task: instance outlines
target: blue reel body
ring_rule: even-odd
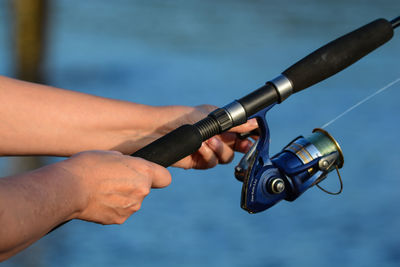
[[[243,182],[241,201],[241,207],[245,210],[251,213],[256,213],[267,209],[284,199],[288,201],[293,201],[309,188],[317,184],[323,180],[329,172],[335,169],[341,168],[343,164],[343,157],[341,149],[335,140],[325,131],[321,129],[314,130],[314,134],[307,138],[300,136],[294,140],[280,152],[271,158],[269,155],[270,133],[266,118],[266,113],[275,105],[272,105],[267,108],[259,112],[253,117],[257,119],[260,129],[260,136],[255,144],[243,158],[235,169],[235,175],[237,179]]]

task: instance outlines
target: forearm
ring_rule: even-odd
[[[182,106],[168,107],[154,107],[99,97],[72,91],[64,90],[42,85],[24,82],[0,76],[0,98],[2,102],[0,106],[0,114],[2,123],[0,125],[0,155],[47,155],[68,156],[80,151],[97,149],[102,150],[118,150],[124,153],[131,153],[174,128],[179,117],[191,112],[191,108]]]
[[[80,190],[79,183],[74,176],[61,168],[55,168],[51,165],[32,172],[12,177],[2,178],[0,180],[0,261],[5,260],[31,244],[43,236],[56,226],[68,220],[73,219],[80,210],[84,203],[84,199],[80,199]]]
[[[72,219],[79,219],[102,224],[121,224],[135,212],[139,210],[143,200],[152,188],[160,188],[168,186],[171,181],[171,176],[166,169],[158,165],[138,158],[127,156],[115,151],[93,151],[79,153],[65,160],[39,169],[26,174],[0,179],[0,261],[5,260],[31,244],[62,223]]]

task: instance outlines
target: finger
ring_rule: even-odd
[[[250,138],[248,137],[253,138],[259,136],[260,136],[260,132],[261,132],[260,128],[257,128],[249,132],[239,133],[237,133],[238,137],[238,138],[243,139]]]
[[[152,182],[151,187],[154,188],[163,188],[168,186],[171,184],[172,180],[170,172],[165,168],[157,164],[150,162],[147,161],[148,167],[146,170],[147,174],[148,172],[152,178]]]
[[[167,169],[159,165],[143,159],[129,156],[124,156],[126,157],[129,165],[134,170],[138,172],[146,177],[150,180],[152,188],[162,188],[168,186],[171,182],[171,175]]]
[[[215,154],[218,159],[218,162],[223,164],[231,162],[233,160],[234,154],[233,148],[226,143],[224,143],[221,139],[217,137],[214,137],[207,140],[207,144]]]
[[[241,153],[246,153],[250,150],[253,145],[253,142],[247,139],[241,140],[243,139],[237,139],[236,144],[235,142],[234,150]]]
[[[250,138],[256,141],[261,137],[258,135],[251,135]]]
[[[180,160],[172,165],[172,166],[185,169],[190,169],[195,167],[193,166],[197,165],[194,163],[194,159],[198,153],[199,152],[195,152],[195,153]]]
[[[257,128],[258,128],[258,124],[256,119],[254,118],[249,120],[246,123],[235,127],[229,130],[229,132],[242,133],[249,132]]]
[[[220,141],[229,148],[225,148],[225,154],[221,154],[222,156],[225,160],[224,161],[228,160],[228,153],[232,152],[232,157],[234,156],[233,151],[236,151],[242,153],[246,153],[249,151],[253,144],[253,142],[248,139],[242,139],[238,138],[236,134],[232,133],[223,133],[219,138],[221,139]],[[219,150],[215,150],[215,152],[219,155],[220,155]],[[218,137],[214,137],[212,138],[217,138],[218,139]]]
[[[214,167],[219,163],[218,159],[213,150],[204,142],[203,142],[199,150],[193,155],[193,159],[192,168],[199,169],[206,169]]]
[[[238,134],[226,132],[228,133],[224,133],[217,137],[215,138],[220,138],[223,143],[228,146],[231,150],[236,151],[242,153],[247,153],[250,149],[252,147],[253,143],[251,140],[247,139],[242,139],[237,136],[237,135]]]

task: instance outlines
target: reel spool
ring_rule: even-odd
[[[251,149],[242,159],[235,169],[235,176],[238,180],[243,182],[241,201],[241,207],[250,213],[256,213],[267,209],[284,199],[288,201],[293,201],[309,188],[316,185],[324,191],[330,194],[339,194],[342,190],[342,181],[338,170],[343,167],[344,159],[342,151],[338,143],[328,132],[323,129],[316,128],[311,135],[306,137],[300,136],[295,139],[291,142],[280,152],[272,157],[269,156],[269,150],[270,136],[268,126],[265,118],[267,111],[273,106],[271,106],[255,115],[257,119],[261,132],[260,137]],[[326,178],[328,174],[333,170],[337,170],[341,186],[338,192],[333,193],[321,188],[318,184]]]

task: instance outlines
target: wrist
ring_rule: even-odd
[[[121,145],[112,148],[112,150],[117,150],[125,154],[130,154],[184,124],[193,123],[190,119],[190,114],[195,113],[195,108],[187,106],[142,106],[141,108],[133,110],[134,116],[132,116],[131,122],[129,127],[130,128],[120,132],[122,133],[121,140],[122,138]]]
[[[49,185],[47,188],[51,187],[54,188],[50,192],[53,203],[57,203],[57,211],[60,217],[60,222],[63,222],[78,218],[78,216],[85,207],[85,206],[88,201],[87,190],[83,187],[82,179],[73,173],[67,165],[65,161],[61,161],[41,168],[35,171],[34,172],[38,179]]]
[[[185,124],[193,124],[204,118],[211,112],[217,108],[217,107],[210,105],[200,105],[192,107],[191,106],[187,106],[173,105],[175,106],[170,106],[156,107],[157,111],[156,112],[160,118],[158,125],[158,132],[159,136],[164,135],[177,128]]]
[[[119,141],[117,146],[112,147],[107,149],[117,150],[125,154],[130,154],[179,127],[185,124],[193,124],[207,116],[212,111],[217,107],[209,105],[202,105],[193,107],[177,105],[165,106],[150,106],[130,103],[130,109],[124,114],[133,114],[129,117],[129,121],[123,124],[123,127],[118,128]]]
[[[174,105],[172,106],[166,106],[156,107],[156,112],[158,115],[159,119],[155,128],[155,131],[160,137],[185,124],[191,124],[195,122],[192,118],[193,114],[196,113],[196,107],[186,106]]]

